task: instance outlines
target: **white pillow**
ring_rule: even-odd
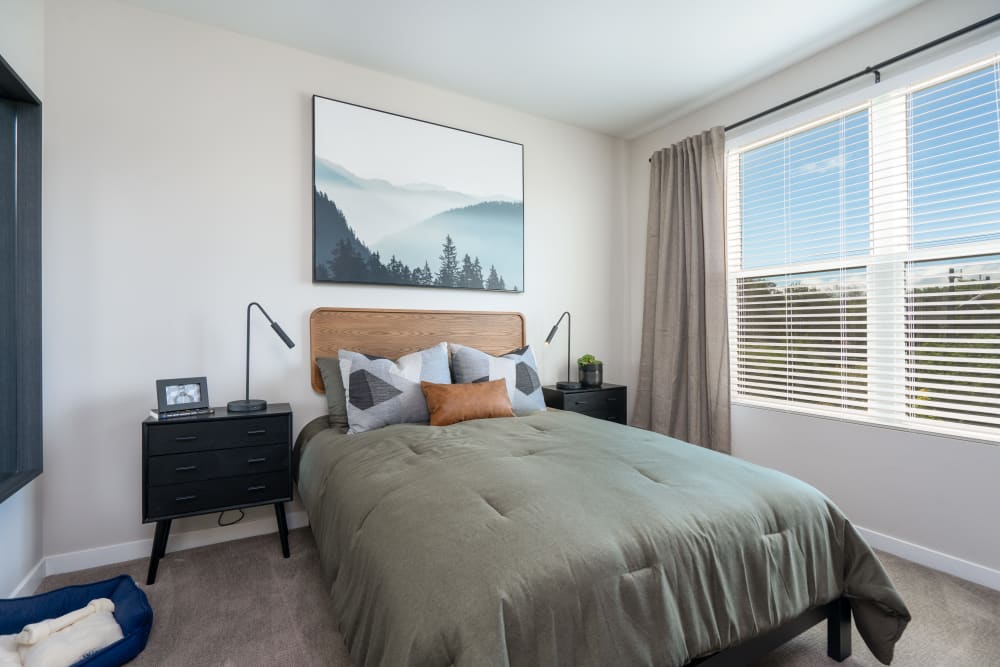
[[[406,355],[394,360],[341,349],[338,354],[347,403],[348,433],[358,433],[396,423],[425,423],[430,421],[425,397],[421,389],[420,381],[446,384],[451,382],[446,342],[433,347]]]
[[[537,365],[530,345],[499,356],[494,356],[477,349],[457,344],[450,343],[453,382],[464,384],[504,379],[515,414],[519,416],[545,409],[544,398],[537,370]]]

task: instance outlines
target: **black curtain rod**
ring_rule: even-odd
[[[1000,12],[989,17],[955,31],[868,67],[862,70],[758,113],[726,126],[724,130],[729,131],[828,91],[863,76],[873,74],[876,84],[880,82],[881,76],[880,70],[912,56],[1000,20]]]

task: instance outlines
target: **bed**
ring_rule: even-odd
[[[888,665],[910,615],[875,555],[834,504],[812,487],[786,475],[653,433],[576,414],[550,410],[525,417],[475,420],[440,428],[406,423],[348,436],[315,420],[304,429],[297,444],[297,478],[345,641],[358,665],[746,665],[789,638],[826,619],[829,655],[839,661],[849,656],[851,615],[874,656]],[[335,356],[340,347],[394,357],[447,339],[497,354],[524,345],[524,320],[516,313],[318,309],[311,316],[311,357]],[[322,379],[313,368],[313,387],[322,391]]]

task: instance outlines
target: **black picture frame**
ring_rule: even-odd
[[[206,377],[190,377],[186,378],[156,379],[156,388],[158,409],[159,413],[167,413],[176,411],[209,408],[209,397]],[[191,398],[190,389],[191,385],[197,385],[196,396],[197,400],[178,401],[178,395],[172,390],[179,389],[187,398]]]
[[[519,294],[524,293],[526,277],[525,224],[524,145],[518,142],[406,115],[320,95],[313,95],[312,152],[312,180],[313,238],[311,259],[313,283],[354,284],[462,289]],[[482,281],[478,287],[474,276],[468,284],[458,275],[442,283],[436,261],[449,252],[443,246],[423,255],[425,263],[420,279],[416,278],[419,261],[410,266],[411,258],[401,257],[398,266],[394,268],[395,253],[390,249],[368,246],[364,236],[365,228],[338,207],[336,196],[331,199],[319,186],[319,163],[328,161],[319,157],[317,136],[318,116],[317,108],[319,103],[331,103],[364,112],[373,117],[385,117],[446,131],[454,137],[472,137],[515,149],[517,153],[516,176],[520,186],[517,201],[494,201],[495,197],[486,197],[487,201],[479,201],[477,206],[487,206],[492,214],[499,215],[511,206],[516,207],[519,220],[516,235],[504,234],[503,238],[519,240],[517,251],[503,254],[518,259],[520,267],[512,274],[505,274],[498,261],[495,273],[491,262],[484,254],[482,265],[478,253],[456,237],[450,248],[464,275],[465,254],[475,258],[475,265],[481,272]],[[349,275],[339,276],[328,265],[334,246],[320,240],[329,235],[318,233],[323,221],[332,221],[336,231],[331,235],[346,239],[352,261],[346,262],[352,269]],[[360,180],[392,186],[384,176],[373,174]],[[349,172],[337,174],[336,179],[346,178],[348,182],[355,182],[358,176]],[[371,137],[372,133],[347,129],[352,136]],[[423,178],[417,178],[412,188],[428,187]],[[458,208],[441,210],[438,215],[455,214]],[[392,151],[406,153],[399,145],[394,144]],[[429,189],[444,191],[438,184],[432,184]],[[376,138],[372,146],[378,146],[382,138]],[[331,165],[343,169],[342,164]],[[476,203],[465,208],[476,208]]]

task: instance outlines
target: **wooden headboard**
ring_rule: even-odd
[[[310,337],[311,381],[313,389],[321,394],[325,389],[316,361],[320,357],[336,357],[340,349],[349,349],[364,353],[394,358],[432,346],[443,341],[471,346],[491,354],[501,354],[525,346],[525,326],[523,314],[513,312],[447,311],[339,308],[324,307],[313,310],[310,317]]]

